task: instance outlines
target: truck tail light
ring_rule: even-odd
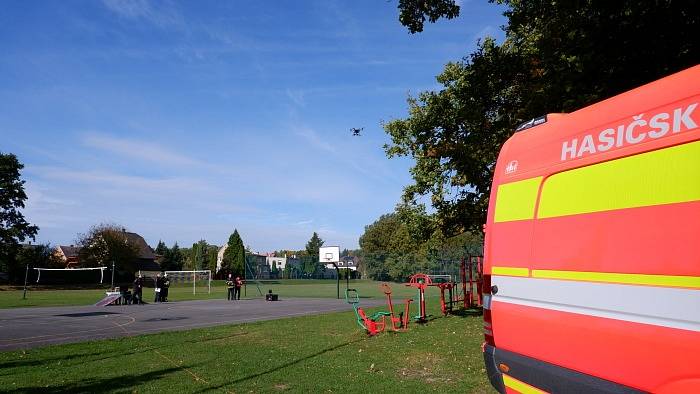
[[[482,288],[484,297],[483,302],[484,335],[486,344],[491,346],[495,346],[495,342],[494,338],[492,321],[491,310],[491,275],[483,275],[483,284]]]

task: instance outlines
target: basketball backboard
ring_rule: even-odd
[[[335,268],[335,264],[339,263],[340,257],[340,251],[338,246],[330,246],[326,247],[319,247],[319,257],[320,263],[325,264],[327,268]]]

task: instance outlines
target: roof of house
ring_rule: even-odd
[[[143,237],[135,233],[123,231],[129,241],[137,247],[139,253],[137,258],[144,259],[155,259],[155,254],[152,248],[148,245]]]
[[[74,257],[78,257],[81,248],[80,247],[71,245],[69,246],[60,245],[58,247],[66,258]]]

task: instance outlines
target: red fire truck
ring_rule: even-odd
[[[501,392],[621,392],[700,393],[700,127],[700,65],[568,114],[551,114],[522,125],[503,146],[496,165],[486,226],[484,272],[484,358],[491,384]]]

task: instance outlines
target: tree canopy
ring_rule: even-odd
[[[312,236],[307,243],[305,248],[308,255],[315,257],[317,261],[319,258],[319,250],[324,244],[324,242],[316,232],[313,232]]]
[[[171,270],[173,271],[182,270],[184,262],[183,255],[179,246],[176,241],[173,246],[167,250],[162,263],[161,264],[161,269],[166,270]]]
[[[115,224],[107,224],[103,223],[91,227],[87,234],[82,234],[78,236],[77,242],[80,247],[79,258],[81,266],[87,267],[110,266],[114,263],[117,271],[130,273],[134,273],[137,269],[136,262],[139,253],[139,249],[126,234],[125,230],[122,227]]]
[[[471,230],[479,231],[485,219],[494,165],[501,146],[513,133],[518,124],[548,113],[569,112],[691,66],[700,62],[700,42],[697,38],[700,22],[700,3],[665,0],[641,3],[632,1],[600,2],[587,1],[577,2],[499,0],[498,4],[507,5],[506,39],[500,44],[489,38],[479,43],[476,51],[459,61],[448,63],[436,80],[443,86],[439,91],[426,91],[408,99],[409,117],[384,123],[384,128],[392,140],[384,148],[389,157],[408,156],[416,160],[411,170],[413,183],[405,187],[401,204],[419,209],[425,197],[436,211],[436,222],[447,236]],[[450,0],[426,0],[423,8],[448,4]],[[411,32],[412,24],[401,19]]]
[[[244,277],[245,267],[245,249],[244,244],[236,228],[229,238],[226,249],[223,256],[221,271],[231,273],[235,276]]]
[[[422,32],[426,19],[432,23],[436,22],[438,19],[443,18],[451,19],[458,16],[461,8],[456,4],[456,0],[433,0],[429,1],[421,0],[399,0],[398,7],[400,12],[399,19],[402,24],[407,27],[410,33]]]
[[[313,232],[312,236],[305,246],[306,257],[302,257],[303,267],[303,271],[308,275],[312,275],[321,267],[319,263],[319,248],[323,246],[325,241],[321,239],[319,235],[315,232]]]
[[[419,272],[430,273],[441,273],[452,272],[456,269],[461,258],[471,255],[480,255],[482,240],[480,236],[475,236],[468,232],[449,238],[445,237],[439,228],[435,224],[431,225],[431,216],[427,214],[418,212],[409,213],[405,212],[384,214],[372,224],[365,227],[365,232],[360,238],[359,242],[361,249],[361,269],[364,275],[377,280],[392,280],[401,281],[406,280],[409,276]],[[423,223],[428,226],[420,231],[424,231],[428,236],[422,237],[410,228],[416,223]]]
[[[27,197],[24,188],[25,181],[21,179],[21,171],[24,167],[13,154],[4,154],[0,152],[0,270],[4,270],[8,273],[9,279],[13,280],[21,269],[16,266],[15,256],[19,252],[21,243],[29,239],[34,240],[39,228],[27,222],[20,210],[24,208]]]

